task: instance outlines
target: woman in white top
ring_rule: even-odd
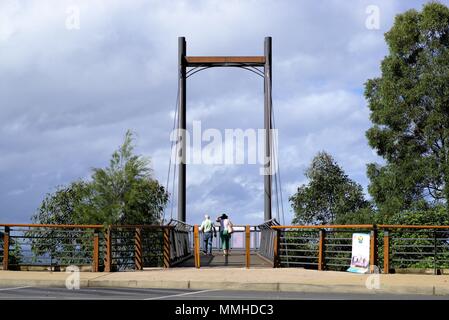
[[[217,222],[221,223],[220,224],[219,230],[221,242],[222,242],[222,246],[223,252],[225,256],[229,255],[229,251],[230,243],[231,233],[229,233],[229,227],[232,227],[232,223],[229,219],[227,215],[224,213],[219,217],[217,218]]]

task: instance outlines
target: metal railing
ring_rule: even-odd
[[[192,227],[184,223],[175,220],[171,220],[168,225],[152,225],[110,226],[106,238],[106,262],[105,271],[121,271],[131,269],[139,270],[150,267],[163,267],[168,268],[191,256],[189,233]]]
[[[425,269],[432,270],[433,274],[443,273],[443,269],[449,269],[449,226],[408,226],[386,225],[379,225],[379,254],[383,267],[384,273],[394,272],[403,269]]]
[[[320,226],[276,226],[270,227],[277,232],[274,244],[274,261],[276,267],[301,267],[322,270],[334,270],[343,271],[350,267],[352,247],[352,233],[370,233],[370,272],[382,269],[383,273],[399,272],[403,269],[431,269],[434,274],[444,273],[444,269],[449,269],[449,226],[403,225],[322,225]]]
[[[156,225],[115,225],[111,226],[95,225],[67,225],[45,224],[0,224],[0,261],[3,270],[61,270],[70,265],[75,265],[86,271],[106,271],[141,270],[145,267],[170,267],[175,264],[181,259],[192,255],[188,234],[192,227],[178,222],[173,222],[169,225],[164,226]]]
[[[193,226],[178,220],[173,219],[167,224],[174,227],[170,231],[170,257],[171,265],[177,264],[189,258],[194,254],[192,249],[193,243],[192,236],[193,238]]]
[[[233,225],[234,231],[230,240],[230,249],[239,251],[240,250],[246,250],[246,225]],[[249,226],[250,230],[250,250],[254,251],[259,250],[260,244],[260,229],[256,226]],[[214,226],[215,230],[215,235],[212,239],[212,250],[222,250],[222,242],[219,233],[219,226]],[[201,247],[204,252],[204,233],[199,231],[199,239]]]
[[[274,251],[276,236],[276,231],[271,228],[274,226],[278,226],[279,224],[276,219],[271,219],[262,224],[257,226],[260,231],[260,244],[258,252],[260,255],[272,261],[273,261],[274,257]]]
[[[196,252],[195,258],[199,265],[199,254],[202,243],[198,226],[193,226],[172,219],[168,225],[142,225],[122,226],[30,224],[0,224],[0,262],[4,270],[40,268],[42,270],[62,270],[69,265],[81,266],[81,270],[106,271],[141,270],[145,267],[170,267],[190,257]],[[235,226],[232,245],[233,250],[245,250],[246,266],[250,266],[250,252],[255,252],[273,262],[274,267],[301,267],[322,270],[346,270],[350,265],[352,246],[352,234],[356,232],[370,233],[370,269],[373,273],[376,266],[382,266],[383,273],[398,272],[402,269],[422,269],[431,270],[433,274],[445,273],[449,267],[449,226],[363,225],[280,226],[275,219],[258,226]],[[215,249],[221,248],[218,236],[214,244]]]
[[[244,251],[245,259],[244,265],[246,268],[250,268],[251,260],[251,251],[256,251],[259,247],[260,243],[259,230],[256,226],[242,225],[233,225],[234,230],[231,237],[230,248],[231,250]],[[203,249],[205,253],[204,235],[199,229],[199,225],[194,225],[193,230],[193,236],[192,238],[195,267],[200,268],[201,264],[200,253]],[[213,237],[212,248],[219,251],[221,247],[221,242],[219,228],[220,227],[214,226],[216,233],[216,237]]]
[[[164,232],[169,232],[173,227],[168,226],[146,225],[115,225],[109,227],[106,239],[106,270],[108,271],[141,270],[145,267],[155,267],[170,266],[164,264]],[[170,260],[166,263],[170,264]]]
[[[99,267],[99,244],[101,235],[99,231],[104,227],[100,225],[57,225],[35,224],[9,224],[7,225],[0,225],[2,235],[0,244],[1,246],[1,258],[3,270],[14,270],[35,268],[53,270],[59,270],[69,265],[76,265],[89,270],[97,271]]]
[[[370,233],[371,240],[370,259],[370,270],[373,270],[377,263],[377,233],[374,225],[332,225],[310,226],[281,226],[277,225],[270,228],[276,232],[274,243],[274,256],[273,258],[275,267],[300,267],[321,270],[334,270],[341,271],[346,270],[350,265],[352,248],[352,234],[355,232],[366,232]]]

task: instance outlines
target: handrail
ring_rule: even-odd
[[[353,224],[351,225],[271,225],[270,228],[275,229],[341,229],[364,228],[372,228],[376,227],[379,229],[449,229],[449,225],[401,225],[381,224],[377,225],[371,224]],[[0,227],[25,227],[48,228],[81,228],[92,229],[107,228],[109,225],[82,224],[21,224],[7,223],[5,224],[0,224]],[[145,228],[156,229],[173,228],[176,226],[170,223],[166,225],[147,225],[143,224],[141,225],[137,224],[123,225],[110,225],[113,228]],[[258,227],[266,225],[270,220],[258,226],[253,227]],[[234,225],[234,227],[246,227],[246,225]],[[176,223],[181,223],[181,221],[172,220]],[[182,223],[187,226],[191,226],[185,223]],[[275,221],[273,218],[271,221]]]
[[[90,229],[107,228],[107,226],[103,225],[91,225],[71,224],[0,224],[0,227],[35,227],[56,228],[83,228]]]
[[[264,229],[271,228],[273,226],[278,226],[280,225],[278,221],[274,218],[269,220],[268,220],[261,224],[257,226],[260,229]]]
[[[295,225],[285,226],[279,225],[275,226],[271,226],[272,229],[372,229],[376,226],[375,225],[369,224],[356,224],[352,225]]]
[[[144,225],[146,224],[138,225],[102,225],[80,224],[0,224],[0,227],[19,227],[42,228],[69,228],[92,229],[96,229],[105,228],[105,229],[109,227],[114,228],[142,228],[157,229],[172,228],[175,226],[169,225]]]
[[[287,225],[283,226],[281,225],[271,226],[272,229],[372,229],[376,227],[379,229],[449,229],[449,225],[403,225],[381,224],[377,225],[371,224],[353,224],[351,225]]]
[[[371,224],[333,225],[307,225],[271,226],[271,230],[277,233],[277,241],[273,244],[275,252],[273,260],[278,266],[283,265],[288,267],[292,265],[319,269],[317,270],[334,269],[341,270],[346,269],[351,258],[351,238],[346,235],[342,236],[338,235],[350,232],[361,231],[370,232],[370,273],[374,272],[377,264],[383,263],[383,273],[388,273],[392,270],[409,267],[414,268],[433,267],[433,274],[438,274],[441,268],[446,268],[449,264],[449,245],[449,225],[427,225]],[[425,234],[426,236],[415,236],[414,234]],[[333,236],[327,236],[330,232]],[[339,230],[343,232],[335,232]]]
[[[299,266],[324,270],[341,270],[346,268],[351,258],[351,238],[348,234],[354,232],[370,233],[370,271],[376,264],[383,264],[383,272],[387,273],[398,268],[432,266],[436,275],[440,269],[449,267],[449,225],[352,224],[348,225],[280,225],[273,219],[258,225],[234,225],[235,233],[245,234],[243,241],[246,249],[246,266],[250,267],[250,250],[253,239],[259,255],[272,261],[274,266]],[[137,270],[142,270],[146,266],[163,263],[163,267],[170,267],[194,255],[197,267],[199,264],[199,239],[198,228],[194,237],[194,227],[181,221],[172,220],[166,225],[113,225],[91,224],[0,224],[0,236],[2,240],[3,254],[0,258],[4,270],[8,270],[9,264],[13,269],[26,262],[32,256],[16,254],[12,251],[13,245],[27,248],[36,241],[43,241],[43,246],[32,254],[39,260],[36,265],[47,265],[51,267],[73,262],[92,265],[92,271],[98,271],[103,266],[105,271],[112,271],[119,263],[127,268],[132,267]],[[51,247],[53,242],[62,244],[64,248]],[[133,252],[130,257],[125,256],[129,252]]]
[[[128,228],[132,229],[136,228],[151,229],[171,229],[175,227],[171,225],[148,225],[142,224],[144,225],[110,225],[110,227],[114,229],[117,228]]]
[[[386,225],[378,225],[378,228],[385,229],[449,229],[449,226],[445,226],[429,225],[390,225],[384,224]]]
[[[185,222],[175,219],[172,218],[167,224],[167,226],[170,226],[183,225],[187,227],[191,227],[193,226]]]

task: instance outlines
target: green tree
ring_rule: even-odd
[[[319,152],[313,159],[310,167],[306,170],[305,174],[309,181],[307,185],[303,185],[298,188],[296,193],[289,199],[292,205],[295,215],[292,223],[303,224],[321,224],[345,222],[345,217],[349,214],[356,214],[359,210],[369,208],[369,203],[364,199],[363,190],[360,185],[348,178],[344,171],[328,153],[324,152]],[[350,222],[355,220],[357,216],[349,218]]]
[[[392,236],[390,239],[390,247],[395,249],[394,258],[397,267],[408,268],[406,267],[417,268],[433,268],[436,266],[443,268],[449,268],[449,243],[443,239],[448,239],[449,233],[445,230],[434,230],[432,229],[419,231],[407,229],[400,229],[396,230],[390,230]],[[405,210],[401,212],[397,212],[390,217],[390,224],[409,225],[449,225],[449,219],[444,205],[436,205],[422,210],[417,209],[409,210]]]
[[[94,168],[90,181],[75,181],[66,186],[59,187],[54,193],[46,196],[37,212],[32,218],[34,223],[68,224],[149,224],[159,223],[161,215],[168,200],[168,195],[164,187],[160,185],[158,181],[153,178],[149,159],[134,154],[132,133],[128,131],[125,136],[124,142],[112,155],[109,165],[105,168]]]
[[[105,168],[95,168],[89,181],[78,180],[66,186],[61,186],[53,193],[47,195],[32,218],[34,223],[51,224],[101,224],[105,225],[116,224],[158,224],[162,213],[168,200],[168,195],[164,188],[153,178],[149,160],[141,156],[134,154],[132,133],[128,131],[125,136],[124,142],[112,155],[109,165]],[[31,237],[31,246],[36,260],[48,255],[55,264],[78,264],[89,260],[92,252],[92,236],[90,232],[76,230],[70,231],[56,229],[46,229],[42,230],[34,230],[27,232]],[[132,246],[127,243],[121,243],[121,259],[127,263],[127,254]]]
[[[391,224],[406,225],[449,225],[449,218],[443,206],[437,204],[437,206],[424,210],[409,210],[393,214],[390,220]]]
[[[50,224],[72,224],[83,223],[83,212],[89,212],[92,204],[91,197],[92,192],[90,183],[79,180],[71,183],[66,186],[59,186],[53,194],[47,194],[36,213],[32,217],[33,223]]]
[[[394,213],[409,209],[425,210],[437,204],[445,204],[447,213],[449,212],[449,8],[440,3],[432,2],[423,6],[422,11],[410,10],[397,16],[393,27],[384,35],[390,52],[381,62],[381,76],[367,81],[365,85],[365,93],[371,112],[370,117],[373,125],[366,133],[370,146],[376,150],[378,154],[385,159],[385,164],[369,164],[367,171],[370,180],[369,191],[381,214],[387,219]]]
[[[31,247],[34,254],[32,258],[34,262],[50,259],[51,263],[59,262],[61,264],[79,263],[87,257],[92,250],[91,246],[90,235],[78,232],[67,232],[52,228],[48,229],[32,229],[25,234],[31,239]],[[81,214],[83,208],[90,205],[89,197],[90,193],[90,187],[89,183],[80,180],[71,183],[66,186],[59,186],[53,194],[47,194],[36,213],[32,217],[33,223],[44,224],[77,224],[82,223]]]
[[[168,196],[164,187],[159,184],[158,181],[152,178],[152,171],[150,167],[150,160],[141,156],[134,154],[134,150],[132,142],[132,135],[129,130],[125,136],[124,144],[112,154],[109,166],[105,168],[97,168],[93,169],[92,181],[90,185],[92,209],[88,210],[84,210],[84,223],[91,223],[124,224],[151,224],[159,222],[160,216],[163,211],[168,200]]]

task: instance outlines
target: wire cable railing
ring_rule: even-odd
[[[201,251],[201,233],[198,228],[177,220],[172,220],[166,225],[65,225],[43,224],[0,224],[0,264],[4,270],[40,270],[61,271],[71,265],[75,265],[86,271],[112,271],[141,270],[147,267],[171,267]],[[246,256],[245,265],[249,267],[251,254],[257,254],[273,262],[273,266],[287,268],[298,267],[311,269],[345,271],[351,264],[353,233],[364,233],[369,235],[369,271],[374,272],[376,266],[385,273],[412,271],[417,269],[436,274],[447,273],[449,268],[449,226],[389,225],[331,225],[309,226],[282,226],[274,219],[257,226],[234,226],[233,242],[230,249],[244,251]],[[220,249],[221,243],[217,236],[213,244],[215,249]]]

